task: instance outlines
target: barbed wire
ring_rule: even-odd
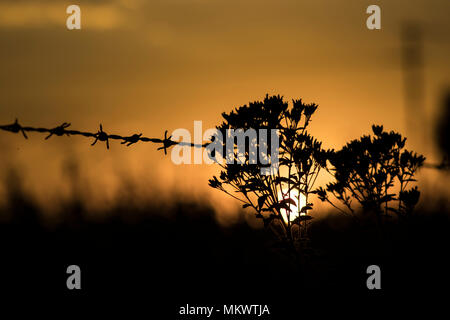
[[[430,163],[424,163],[424,168],[428,168],[442,170],[450,170],[450,162],[449,164],[448,160],[443,160],[440,164]]]
[[[128,147],[139,142],[149,142],[163,145],[156,150],[164,150],[165,155],[167,155],[167,149],[175,145],[203,148],[207,147],[210,143],[199,144],[184,142],[173,141],[171,136],[167,137],[168,131],[165,131],[163,139],[155,138],[150,138],[142,136],[142,133],[124,136],[113,134],[109,134],[104,131],[101,123],[99,126],[99,130],[96,132],[86,132],[66,129],[72,124],[65,122],[55,128],[44,128],[25,126],[20,125],[17,118],[14,123],[7,125],[0,125],[0,129],[6,131],[14,133],[22,133],[24,138],[28,139],[26,132],[33,132],[48,133],[44,140],[47,140],[54,135],[59,136],[67,135],[68,136],[74,136],[78,135],[95,139],[91,145],[94,146],[98,141],[107,143],[106,144],[107,149],[109,149],[109,140],[123,140],[120,142]],[[429,163],[425,163],[423,167],[441,170],[449,170],[450,168],[449,160],[445,159],[439,164]]]
[[[68,136],[75,136],[77,135],[95,139],[91,145],[94,146],[98,141],[107,143],[106,144],[107,149],[109,149],[109,140],[121,140],[121,143],[128,147],[139,142],[149,142],[163,145],[156,150],[164,150],[164,152],[167,156],[167,149],[175,145],[195,147],[203,148],[210,144],[209,143],[201,144],[173,141],[171,136],[167,137],[168,131],[166,130],[163,139],[155,138],[149,138],[141,135],[143,133],[133,134],[129,136],[123,136],[115,134],[109,134],[104,131],[101,123],[99,126],[99,130],[96,132],[86,132],[66,129],[72,124],[65,122],[58,126],[53,128],[42,128],[38,127],[22,126],[16,118],[14,123],[6,125],[0,125],[0,129],[6,131],[14,133],[22,133],[25,139],[28,139],[27,132],[49,133],[44,140],[47,140],[54,135],[59,136],[67,135]]]

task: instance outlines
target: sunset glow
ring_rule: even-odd
[[[296,204],[296,206],[292,205],[289,207],[291,207],[291,211],[289,217],[289,221],[293,221],[294,220],[299,216],[299,212],[306,204],[306,199],[304,195],[303,194],[299,194],[298,190],[291,190],[290,195],[291,196],[288,196],[287,191],[279,192],[278,196],[279,200],[291,198]],[[284,220],[284,221],[288,221],[288,214],[287,210],[283,209],[281,209],[281,213]],[[285,193],[287,194],[283,197],[284,192]],[[301,215],[305,215],[305,213],[301,213]],[[298,202],[300,199],[300,203]]]

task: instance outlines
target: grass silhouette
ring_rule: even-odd
[[[383,271],[382,282],[383,296],[387,301],[408,295],[433,295],[437,282],[445,286],[449,264],[446,257],[449,221],[447,213],[422,208],[405,223],[386,224],[385,237],[379,239],[376,225],[355,225],[349,217],[332,214],[326,219],[315,219],[310,221],[311,246],[315,249],[308,259],[297,259],[292,252],[281,246],[264,229],[252,229],[243,221],[229,227],[222,226],[213,219],[213,209],[202,203],[178,201],[169,206],[164,203],[137,207],[132,198],[123,197],[104,215],[105,219],[92,219],[96,214],[79,204],[82,200],[71,199],[57,207],[62,208],[58,214],[65,217],[58,223],[49,226],[42,217],[40,208],[21,187],[20,175],[11,173],[6,205],[0,209],[0,216],[9,217],[0,221],[0,249],[2,253],[1,276],[3,290],[11,295],[36,294],[62,295],[72,299],[74,295],[94,299],[113,296],[125,298],[145,296],[154,309],[174,308],[178,304],[186,303],[186,297],[195,301],[210,301],[216,303],[256,300],[268,301],[279,308],[278,312],[294,313],[299,299],[305,303],[333,299],[343,296],[354,301],[361,299],[373,299],[365,287],[365,268],[372,263],[379,264]],[[65,267],[74,263],[80,265],[82,272],[82,289],[79,293],[68,291],[65,286]]]

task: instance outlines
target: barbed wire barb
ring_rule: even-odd
[[[109,140],[123,140],[120,142],[128,147],[139,142],[149,142],[163,145],[156,150],[164,150],[165,155],[167,155],[167,149],[173,146],[181,143],[186,144],[182,142],[173,141],[171,136],[168,137],[168,130],[166,130],[163,139],[145,137],[142,133],[129,135],[130,136],[124,136],[113,134],[109,134],[104,131],[102,123],[99,125],[99,129],[96,133],[90,132],[86,132],[68,129],[71,125],[71,123],[65,122],[58,126],[53,128],[41,128],[25,126],[20,125],[17,118],[14,123],[6,125],[0,125],[0,130],[16,133],[21,132],[25,139],[28,139],[26,132],[33,132],[48,133],[44,140],[47,140],[54,135],[59,136],[67,135],[68,136],[76,136],[78,135],[90,138],[95,138],[91,145],[92,146],[96,145],[98,141],[105,142],[108,150],[110,147]],[[189,143],[193,147],[205,147],[209,144],[197,145]]]
[[[165,131],[163,139],[155,138],[149,138],[141,135],[143,133],[133,134],[129,136],[124,136],[112,134],[107,134],[103,129],[102,123],[99,126],[99,130],[95,133],[66,129],[72,124],[65,122],[55,128],[47,128],[25,127],[20,124],[17,118],[16,118],[14,123],[6,125],[0,125],[0,130],[16,133],[22,133],[25,139],[28,139],[26,132],[32,132],[49,133],[44,140],[47,140],[54,135],[59,136],[67,135],[68,137],[73,136],[80,135],[85,137],[94,138],[94,142],[90,146],[94,146],[98,141],[105,142],[108,150],[110,147],[109,140],[123,140],[120,142],[128,147],[139,142],[149,142],[163,145],[156,150],[163,150],[165,155],[167,155],[167,149],[175,145],[195,147],[196,148],[205,148],[212,142],[208,142],[203,144],[197,144],[189,142],[181,142],[173,141],[171,136],[167,137],[168,130]],[[439,164],[431,163],[425,163],[423,167],[441,170],[450,170],[450,165],[448,159]]]

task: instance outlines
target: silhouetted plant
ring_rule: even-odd
[[[409,182],[414,182],[414,175],[424,162],[424,157],[404,149],[406,139],[396,132],[385,133],[382,126],[372,126],[373,136],[364,136],[349,143],[338,152],[322,150],[322,144],[311,136],[307,130],[312,117],[318,106],[314,104],[305,104],[300,100],[292,100],[292,107],[279,96],[270,96],[266,95],[265,99],[242,106],[229,113],[223,113],[224,122],[216,128],[226,137],[225,129],[240,129],[245,130],[278,129],[278,151],[277,159],[272,159],[272,144],[253,138],[252,143],[257,145],[256,151],[265,150],[269,165],[251,161],[251,148],[246,148],[243,155],[236,151],[237,141],[233,142],[231,157],[237,160],[245,159],[242,164],[227,164],[219,163],[223,169],[218,177],[214,177],[209,182],[210,186],[216,188],[241,201],[244,208],[252,207],[258,217],[281,238],[291,244],[302,244],[307,237],[312,207],[311,196],[315,195],[341,211],[353,216],[358,207],[362,207],[364,213],[375,213],[380,222],[382,217],[394,213],[401,217],[409,216],[418,202],[420,195],[417,187],[408,189]],[[17,119],[14,123],[7,125],[0,125],[0,130],[21,134],[28,139],[27,132],[38,132],[47,134],[46,139],[55,136],[83,136],[93,140],[92,146],[99,141],[104,142],[109,149],[109,140],[119,140],[124,145],[128,146],[143,142],[149,142],[161,145],[157,150],[164,150],[166,155],[168,149],[176,145],[206,148],[211,142],[199,145],[194,143],[174,141],[167,131],[162,139],[145,137],[140,133],[124,136],[105,132],[101,124],[97,132],[88,132],[69,129],[70,124],[65,122],[60,126],[49,128],[22,126]],[[324,188],[313,189],[319,173],[323,168],[332,174],[335,179]],[[261,174],[262,169],[267,169],[278,160],[279,170],[268,175]],[[433,168],[448,168],[448,165],[427,165]],[[332,201],[337,199],[344,207],[339,207]],[[327,168],[327,161],[331,162],[332,168]],[[226,150],[226,146],[223,142],[222,147]]]
[[[292,244],[299,244],[301,240],[307,239],[307,225],[312,218],[309,214],[312,208],[310,197],[315,183],[320,170],[326,166],[326,160],[331,151],[323,151],[321,143],[312,137],[307,131],[311,118],[318,106],[314,104],[305,104],[300,100],[293,100],[291,109],[281,96],[266,96],[263,102],[258,101],[237,108],[229,114],[223,113],[224,122],[216,128],[225,136],[227,129],[278,129],[279,145],[279,169],[276,173],[269,175],[261,175],[261,170],[266,165],[250,163],[250,149],[246,147],[243,164],[220,164],[224,170],[220,174],[219,178],[215,176],[209,182],[210,186],[220,190],[242,202],[244,208],[251,207],[256,211],[256,217],[262,219],[266,227],[270,227],[282,240]],[[259,147],[267,147],[267,154],[270,154],[271,144]],[[300,208],[301,200],[304,195],[304,202]],[[233,157],[238,158],[236,152]]]
[[[419,199],[420,193],[417,186],[407,190],[409,182],[415,182],[414,175],[423,164],[425,159],[423,156],[404,149],[406,138],[395,132],[384,132],[382,126],[372,125],[373,136],[365,135],[348,143],[340,150],[331,154],[330,161],[333,167],[331,171],[336,181],[327,184],[326,189],[318,188],[317,193],[320,199],[329,203],[342,212],[353,215],[356,209],[355,200],[359,203],[364,213],[375,213],[380,223],[383,216],[390,216],[391,212],[401,217],[407,216],[413,210]],[[344,208],[337,207],[330,198],[332,196],[343,204]],[[393,190],[398,187],[397,193]]]

